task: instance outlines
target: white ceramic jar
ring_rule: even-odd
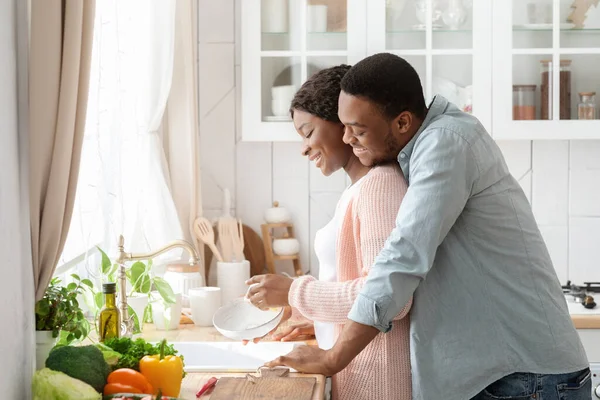
[[[273,207],[266,210],[264,216],[265,221],[272,224],[290,222],[291,216],[287,209],[280,207],[278,201],[273,201]]]

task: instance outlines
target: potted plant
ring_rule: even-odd
[[[47,357],[51,349],[58,343],[68,345],[75,341],[81,341],[87,337],[90,327],[89,323],[85,318],[76,297],[81,294],[87,289],[91,289],[94,285],[87,279],[81,280],[76,274],[72,274],[73,282],[65,286],[61,285],[61,279],[53,278],[42,299],[36,302],[35,307],[36,331],[36,365],[38,369],[43,368]]]

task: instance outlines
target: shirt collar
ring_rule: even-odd
[[[429,124],[439,115],[443,114],[449,103],[447,99],[440,95],[436,95],[430,104],[426,117],[419,129],[412,139],[407,143],[398,156],[398,160],[400,160],[400,154],[404,154],[405,159],[410,159],[416,141],[421,132],[426,129]]]

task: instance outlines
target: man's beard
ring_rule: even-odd
[[[385,155],[373,159],[372,167],[388,164],[392,162],[396,162],[397,156],[399,152],[399,144],[397,140],[394,136],[391,129],[385,137],[384,136]]]

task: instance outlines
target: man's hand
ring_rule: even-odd
[[[295,369],[299,372],[321,374],[327,376],[331,376],[341,371],[380,333],[376,328],[369,326],[360,324],[350,320],[345,323],[344,328],[334,346],[331,350],[326,351],[310,346],[299,346],[287,355],[280,357],[264,365],[271,368],[278,366],[287,366]]]
[[[294,280],[283,275],[273,274],[261,275],[254,276],[245,283],[248,285],[257,284],[250,287],[248,291],[247,296],[252,304],[261,309],[265,310],[269,308],[289,306],[288,298],[289,290]]]
[[[339,368],[333,360],[331,360],[331,355],[330,351],[322,350],[316,347],[303,345],[297,347],[287,355],[281,356],[274,360],[265,364],[267,367],[271,368],[279,366],[287,366],[295,369],[300,372],[308,373],[321,374],[327,376],[331,376],[339,372],[344,368]]]

